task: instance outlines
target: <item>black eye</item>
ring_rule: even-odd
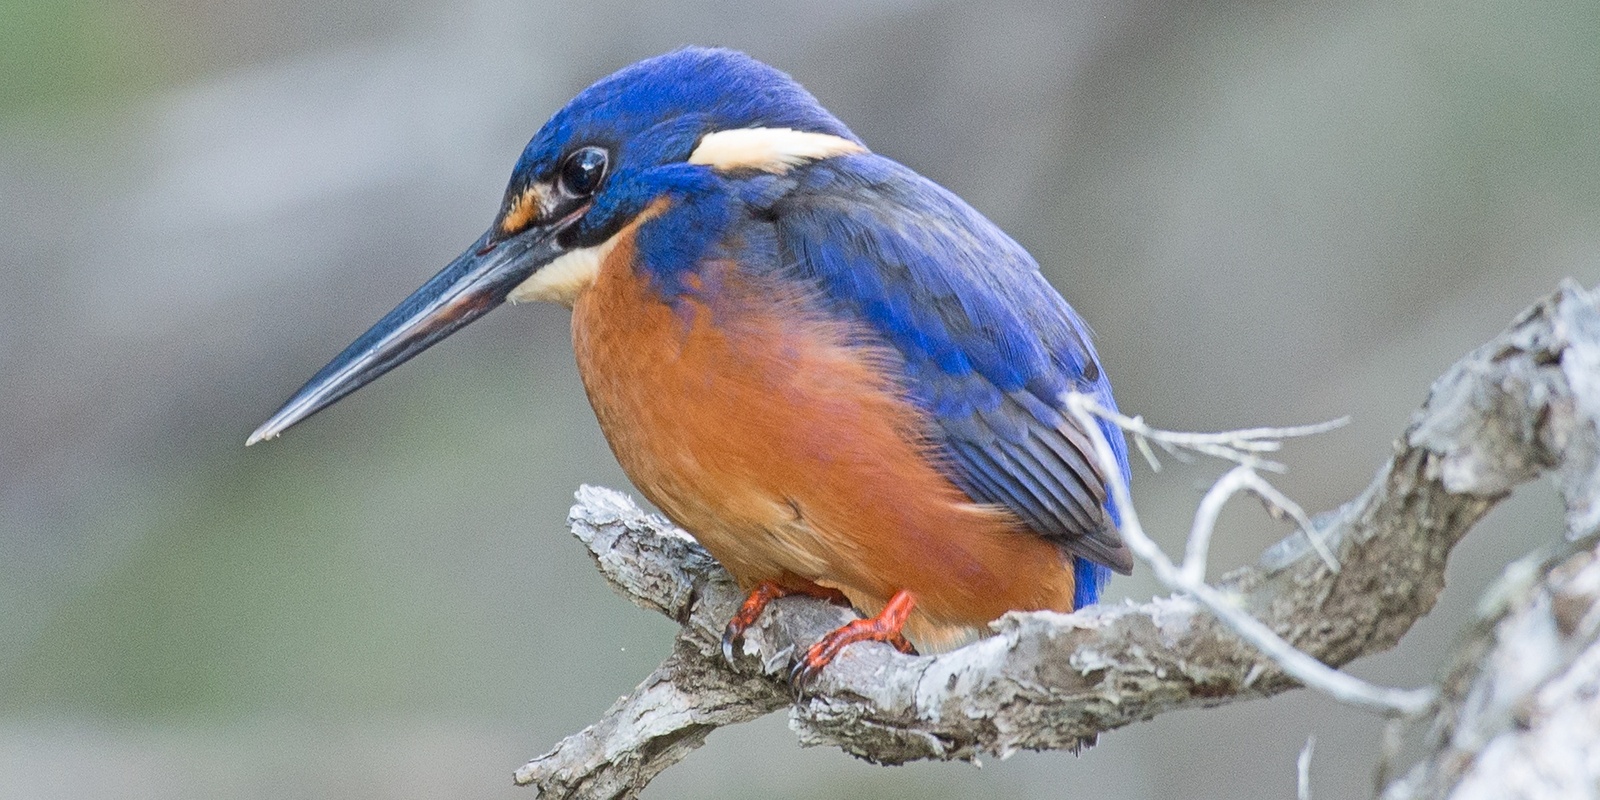
[[[559,185],[562,190],[574,197],[587,197],[595,192],[605,175],[608,159],[606,151],[597,147],[584,147],[574,152],[566,158],[560,169]]]

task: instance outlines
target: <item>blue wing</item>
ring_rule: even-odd
[[[1088,438],[1065,410],[1060,397],[1070,388],[1091,394],[1114,408],[1109,383],[1100,367],[1084,323],[1041,274],[1035,261],[1016,243],[959,198],[892,160],[868,154],[821,161],[795,173],[796,184],[772,206],[782,267],[819,287],[825,302],[853,318],[867,320],[903,355],[906,384],[914,399],[937,422],[936,438],[949,457],[954,479],[973,499],[1010,508],[1032,529],[1078,556],[1079,606],[1095,600],[1107,575],[1102,565],[1127,573],[1133,562],[1115,529],[1116,510],[1107,502],[1106,477],[1097,469]],[[1127,478],[1126,448],[1119,430],[1102,425],[1118,453],[1124,482]]]

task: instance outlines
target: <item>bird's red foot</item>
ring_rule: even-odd
[[[757,622],[766,608],[773,600],[794,594],[802,594],[815,597],[839,604],[849,605],[849,601],[840,591],[815,585],[803,588],[794,588],[771,581],[762,581],[750,593],[726,626],[721,642],[722,651],[726,661],[731,664],[735,663],[735,658],[746,631]]]
[[[790,685],[798,692],[803,692],[832,660],[848,645],[862,641],[884,642],[909,655],[916,655],[915,649],[903,635],[902,630],[916,603],[915,597],[908,591],[900,590],[876,617],[853,621],[830,633],[812,646],[797,661],[790,674]]]

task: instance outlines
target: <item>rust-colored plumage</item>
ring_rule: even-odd
[[[619,461],[642,493],[700,540],[748,590],[765,580],[803,591],[807,583],[840,590],[857,607],[874,614],[902,589],[917,599],[906,631],[925,646],[947,644],[1011,609],[1072,610],[1073,574],[1070,562],[1053,544],[1028,532],[1008,511],[975,504],[941,472],[923,434],[928,423],[886,371],[893,355],[864,348],[847,324],[815,313],[793,287],[752,276],[730,262],[707,264],[698,275],[716,290],[688,294],[669,305],[637,263],[631,229],[625,229],[589,289],[574,306],[573,337],[577,360],[593,408]]]

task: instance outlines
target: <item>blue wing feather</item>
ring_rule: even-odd
[[[818,287],[823,300],[845,315],[868,321],[903,357],[907,390],[937,423],[936,438],[949,457],[954,479],[974,499],[1007,507],[1032,529],[1077,555],[1078,605],[1096,600],[1111,567],[1127,572],[1132,561],[1115,528],[1116,511],[1107,498],[1106,477],[1095,466],[1086,436],[1065,411],[1061,397],[1069,388],[1091,393],[1107,406],[1115,405],[1083,322],[1043,277],[1033,260],[1021,247],[959,198],[897,163],[870,153],[821,161],[796,172],[796,185],[773,205],[781,267]],[[1127,478],[1126,453],[1120,430],[1102,425],[1117,452],[1124,482]]]

